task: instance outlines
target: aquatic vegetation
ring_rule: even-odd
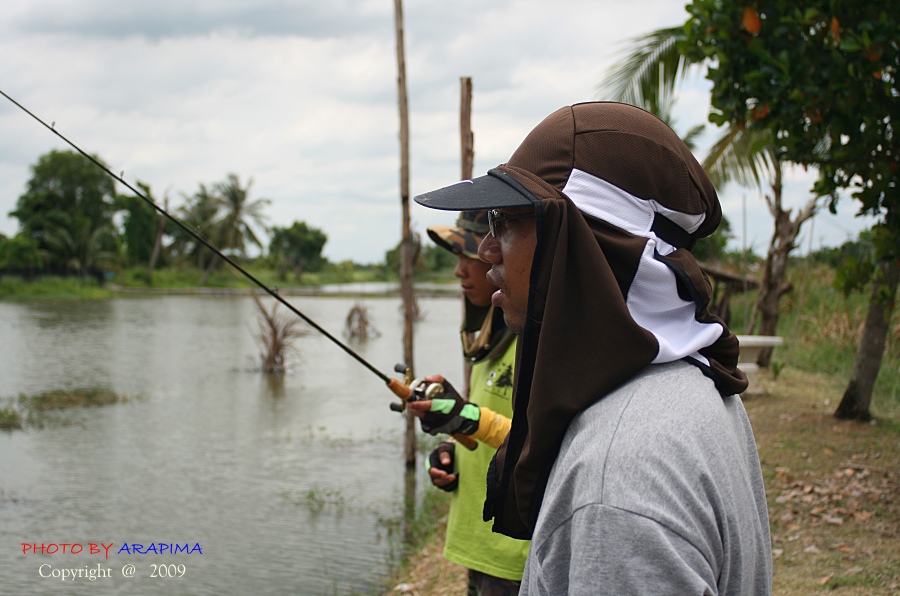
[[[89,388],[78,389],[54,390],[33,395],[20,394],[17,399],[7,399],[5,404],[0,405],[0,430],[17,430],[29,427],[43,427],[46,421],[46,416],[52,412],[74,408],[103,406],[130,401],[131,397],[119,394],[107,389]]]
[[[370,337],[378,337],[381,333],[373,324],[369,317],[368,309],[362,302],[358,301],[351,309],[348,314],[345,323],[344,336],[364,340]]]
[[[0,409],[0,430],[10,430],[21,429],[23,426],[23,422],[21,414],[16,409],[11,406],[2,406]]]
[[[348,500],[340,489],[313,486],[307,490],[299,493],[288,491],[282,492],[282,497],[286,500],[296,505],[306,507],[312,514],[317,515],[327,509],[334,512],[344,512],[349,505]]]
[[[271,310],[267,310],[256,292],[250,293],[260,313],[257,323],[258,329],[254,337],[260,349],[260,371],[268,373],[283,373],[287,369],[289,356],[297,350],[292,344],[297,338],[307,334],[308,330],[302,327],[300,319],[292,315],[279,312],[279,302],[273,302]]]
[[[108,405],[128,400],[108,389],[73,389],[71,390],[54,390],[31,396],[20,395],[19,402],[29,410],[37,412],[44,412],[75,407],[86,407]]]

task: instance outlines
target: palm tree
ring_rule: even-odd
[[[225,211],[224,215],[221,221],[225,243],[221,248],[236,250],[242,257],[246,257],[246,245],[248,241],[258,247],[263,247],[250,224],[255,224],[266,230],[265,222],[267,218],[263,213],[263,209],[272,202],[268,199],[262,198],[250,201],[249,197],[253,179],[248,180],[246,187],[241,187],[239,177],[235,174],[228,174],[227,181],[215,184],[216,199]]]
[[[213,200],[218,207],[224,210],[224,215],[215,223],[219,249],[236,251],[241,257],[246,258],[246,250],[248,242],[261,248],[262,244],[253,230],[251,223],[266,229],[265,223],[266,217],[262,210],[272,202],[268,199],[263,198],[250,201],[249,199],[253,178],[248,180],[246,187],[242,187],[239,178],[236,174],[228,174],[226,181],[214,184]],[[204,285],[220,260],[218,255],[214,255],[199,284]]]
[[[46,246],[45,253],[47,260],[59,263],[65,269],[77,271],[82,278],[97,273],[99,266],[113,262],[115,258],[115,251],[108,249],[113,238],[111,227],[104,224],[94,228],[88,218],[78,218],[75,222],[68,226],[60,225],[46,229],[44,238]]]
[[[219,242],[219,229],[217,224],[220,207],[220,202],[216,200],[214,193],[201,183],[197,192],[191,196],[184,195],[186,202],[180,209],[182,222],[188,227],[216,246]],[[172,233],[174,239],[172,247],[176,253],[197,258],[197,268],[205,269],[205,254],[209,251],[199,241],[184,232],[179,228],[175,228]]]
[[[792,218],[790,209],[784,210],[782,200],[782,180],[784,164],[777,153],[773,138],[769,132],[752,126],[752,122],[741,128],[728,125],[701,163],[715,185],[720,187],[731,181],[763,190],[763,179],[767,180],[771,193],[763,195],[774,221],[774,231],[770,241],[764,269],[752,315],[747,325],[747,332],[773,336],[777,330],[779,298],[792,288],[785,280],[788,255],[795,248],[801,225],[816,214],[819,206],[818,198],[813,198]],[[679,27],[656,30],[646,35],[633,39],[623,58],[612,67],[607,79],[599,87],[609,99],[630,103],[651,111],[670,124],[676,86],[691,70],[702,67],[704,63],[692,60],[681,53],[679,45],[683,30]],[[771,347],[760,354],[760,366],[767,366],[771,358]]]

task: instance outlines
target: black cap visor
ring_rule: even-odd
[[[436,209],[461,211],[532,206],[539,202],[538,198],[520,183],[507,173],[495,168],[490,170],[487,175],[470,180],[461,181],[449,186],[415,196],[414,200],[422,206]]]

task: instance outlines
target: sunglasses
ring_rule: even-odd
[[[510,221],[535,217],[536,213],[534,211],[518,214],[506,214],[496,209],[487,211],[489,229],[491,236],[496,237],[498,229]]]

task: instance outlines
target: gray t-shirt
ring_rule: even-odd
[[[722,397],[698,368],[682,362],[652,366],[575,418],[567,431],[550,477],[535,530],[520,595],[590,594],[755,595],[771,594],[771,549],[765,493],[754,436],[739,396]]]

